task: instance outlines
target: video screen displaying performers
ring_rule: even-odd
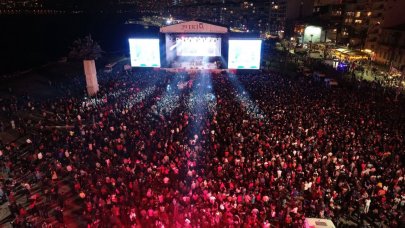
[[[222,66],[221,61],[222,54],[221,53],[222,38],[218,35],[206,34],[167,34],[165,42],[166,46],[166,52],[165,54],[166,58],[167,66],[172,68],[193,69],[217,69]]]
[[[228,67],[230,69],[260,69],[261,54],[261,50],[262,40],[229,40],[229,44]]]
[[[181,38],[176,38],[176,50],[177,56],[199,56],[210,57],[221,56],[221,38],[207,37],[179,37]]]
[[[129,44],[131,64],[132,67],[160,67],[160,52],[159,39],[129,39]]]

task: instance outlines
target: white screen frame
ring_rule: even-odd
[[[262,40],[260,39],[230,39],[228,43],[228,69],[253,69],[257,70],[260,69],[261,58]]]
[[[129,45],[131,65],[133,67],[161,67],[160,54],[160,39],[156,38],[128,38]]]

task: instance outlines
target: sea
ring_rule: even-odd
[[[158,34],[159,27],[147,27],[137,24],[127,24],[126,21],[130,20],[134,21],[141,17],[138,15],[100,14],[74,14],[72,15],[0,15],[0,75],[12,74],[18,72],[20,72],[43,65],[49,62],[57,61],[67,56],[74,40],[85,36],[91,34],[92,38],[99,43],[102,49],[109,54],[114,53],[121,54],[129,53],[128,38],[148,34]]]

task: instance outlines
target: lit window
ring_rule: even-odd
[[[356,11],[355,17],[360,17],[361,16],[361,12],[359,10],[357,13]]]
[[[372,12],[368,12],[367,15],[367,16],[371,16],[372,14]]]
[[[355,20],[355,22],[354,20],[355,24],[361,24],[362,22],[362,20]]]

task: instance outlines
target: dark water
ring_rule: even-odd
[[[125,24],[125,21],[129,18],[138,18],[135,15],[64,15],[62,16],[0,16],[0,75],[23,70],[42,65],[50,61],[55,61],[61,57],[66,56],[73,41],[79,37],[91,34],[94,40],[98,41],[104,51],[109,52],[128,52],[128,37],[135,36],[142,34],[156,34],[159,28],[153,27],[146,29],[141,25]]]

